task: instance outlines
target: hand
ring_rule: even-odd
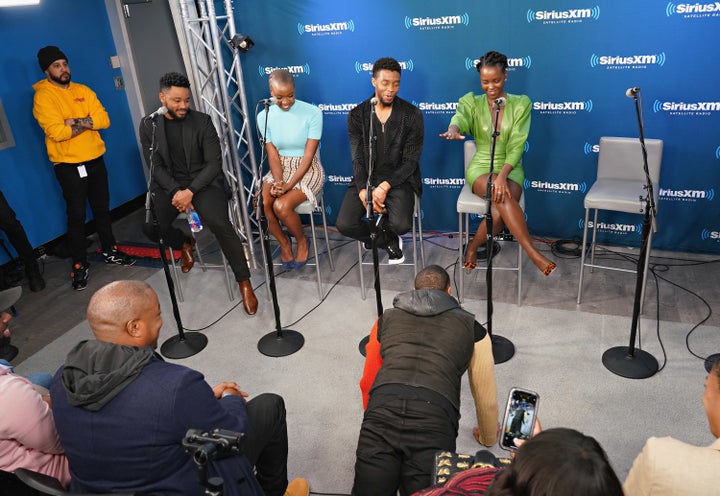
[[[466,136],[459,134],[459,128],[456,126],[450,126],[446,132],[439,135],[439,136],[448,140],[464,140]]]
[[[274,182],[271,187],[271,195],[276,198],[281,196],[285,194],[287,191],[287,184],[281,181],[279,182]]]
[[[495,176],[492,185],[492,201],[496,203],[501,203],[510,198],[511,196],[507,183],[507,178],[499,176]]]
[[[531,438],[542,432],[542,428],[538,417],[535,422],[531,436]],[[524,443],[528,441],[524,439],[514,439],[514,443],[519,449]],[[515,453],[514,452],[511,455],[513,458]]]
[[[188,209],[192,207],[193,192],[188,189],[181,189],[175,193],[171,201],[172,205],[180,212],[187,212]]]
[[[238,396],[245,398],[249,396],[249,394],[241,390],[239,386],[234,382],[229,382],[225,381],[213,387],[212,389],[215,397],[219,399],[222,398],[223,395],[230,394]]]
[[[0,337],[6,337],[4,338],[10,337],[11,333],[10,334],[9,323],[12,318],[11,314],[7,312],[2,312],[0,315]]]
[[[387,191],[384,186],[379,185],[372,190],[373,210],[377,213],[386,213],[385,204],[385,200],[387,195]]]
[[[366,204],[367,196],[367,192],[366,188],[363,188],[359,193],[359,198],[365,209],[367,208],[367,202]]]

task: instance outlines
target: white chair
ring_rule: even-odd
[[[590,267],[591,271],[596,268],[636,273],[637,269],[629,269],[596,264],[595,256],[598,210],[604,210],[640,214],[644,212],[646,192],[645,188],[646,182],[641,145],[638,138],[612,137],[601,137],[599,147],[597,179],[584,198],[585,215],[577,303],[581,302],[585,267]],[[663,149],[663,141],[658,139],[645,139],[649,173],[657,206],[658,187]],[[642,312],[653,231],[651,228],[648,240],[647,255],[643,271],[640,312]],[[590,251],[590,263],[587,263],[587,238],[590,209],[594,210],[592,239]]]
[[[422,212],[420,198],[415,194],[414,199],[413,219],[412,228],[412,262],[405,262],[396,265],[412,265],[414,269],[414,275],[416,276],[419,270],[423,268],[425,263],[423,234],[422,221]],[[364,252],[363,243],[358,241],[357,243],[359,276],[360,282],[362,299],[366,299],[366,291],[363,265],[373,265],[372,256],[370,261],[364,261]],[[402,251],[406,254],[406,249]],[[387,263],[382,263],[382,265],[387,265]]]
[[[218,245],[218,250],[221,257],[221,263],[206,263],[203,258],[202,251],[196,233],[190,231],[191,235],[195,242],[194,249],[196,256],[196,261],[195,266],[199,267],[204,272],[212,268],[222,268],[224,271],[229,300],[233,302],[234,298],[233,286],[234,277],[223,252]],[[176,252],[170,247],[168,247],[177,297],[178,301],[182,302],[184,299],[180,275],[182,274],[176,262]],[[176,218],[186,220],[186,214],[182,213]],[[203,232],[207,229],[203,229]]]
[[[322,283],[319,260],[319,255],[314,217],[314,213],[321,212],[322,225],[330,268],[333,273],[335,269],[330,246],[327,226],[325,204],[324,205],[323,190],[317,196],[317,207],[313,208],[309,200],[305,200],[295,208],[295,212],[301,215],[309,215],[310,220],[313,251],[315,262],[309,262],[306,264],[315,266],[319,299],[323,299]]]
[[[460,267],[460,280],[458,292],[458,298],[462,303],[464,295],[465,270],[461,267],[465,257],[464,248],[470,238],[470,214],[476,214],[481,217],[487,214],[488,206],[487,200],[474,194],[470,185],[464,184],[457,201],[457,206],[459,230],[459,246],[458,250]],[[493,262],[493,270],[517,271],[517,305],[521,306],[522,282],[522,246],[517,242],[517,261],[516,266],[497,266]],[[475,141],[467,139],[464,143],[464,171],[469,164],[477,149]],[[520,199],[520,206],[524,212],[525,203],[523,194]],[[486,270],[486,266],[478,265],[475,269]]]

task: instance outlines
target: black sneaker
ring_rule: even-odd
[[[405,259],[404,255],[402,251],[403,242],[401,237],[393,234],[393,238],[389,240],[386,248],[385,248],[388,254],[388,264],[392,265],[404,263]]]
[[[83,264],[75,264],[73,267],[73,271],[71,272],[72,284],[73,289],[80,291],[86,289],[87,285],[87,281],[89,276],[89,264],[85,263]]]
[[[136,264],[136,259],[117,249],[117,247],[113,247],[111,251],[107,252],[102,252],[103,259],[106,264],[110,264],[123,265],[130,266]]]

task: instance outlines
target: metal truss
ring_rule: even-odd
[[[229,202],[230,218],[234,227],[243,240],[249,265],[253,268],[258,268],[253,247],[256,241],[253,233],[259,232],[256,219],[252,218],[248,213],[255,187],[260,179],[252,140],[251,125],[255,120],[248,113],[241,65],[236,40],[236,34],[231,0],[224,0],[224,13],[216,13],[214,0],[179,0],[183,34],[187,47],[185,56],[197,108],[210,115],[220,138],[224,173],[231,190],[231,196]],[[245,184],[245,178],[250,178],[250,185]]]

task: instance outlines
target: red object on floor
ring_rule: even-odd
[[[117,246],[119,250],[131,256],[138,258],[145,258],[160,259],[160,251],[156,245],[135,243],[119,243]],[[180,252],[179,250],[174,253],[176,254],[175,259],[176,261],[180,259]],[[170,250],[166,248],[166,256],[169,260],[171,256]],[[99,248],[95,251],[99,254],[103,251]]]

